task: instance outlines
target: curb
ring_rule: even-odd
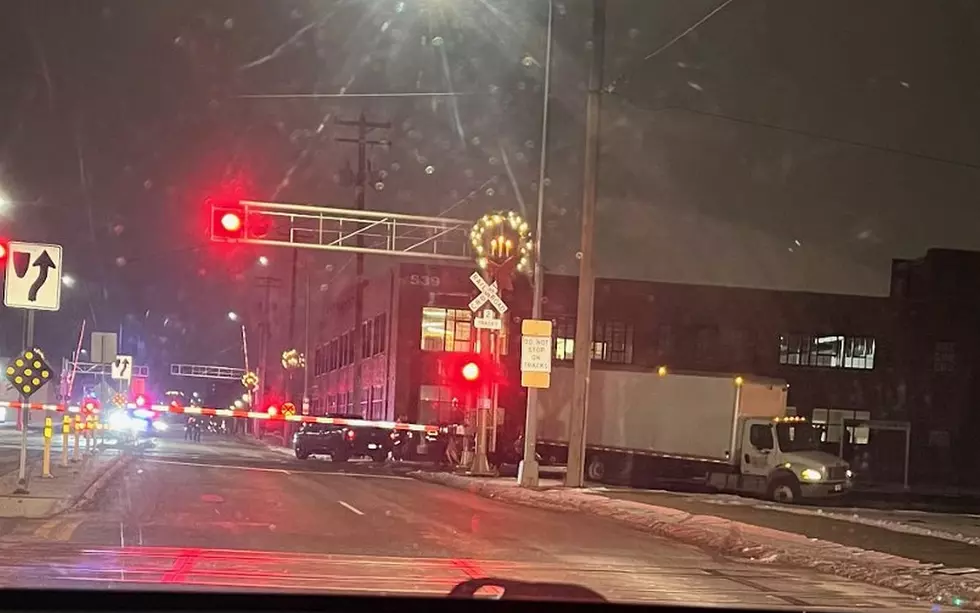
[[[62,509],[58,510],[51,514],[52,516],[61,513],[75,510],[80,507],[92,501],[95,496],[106,487],[109,481],[129,463],[134,456],[127,453],[122,453],[115,458],[91,484],[77,496],[73,499]]]
[[[980,581],[935,574],[935,565],[927,565],[914,560],[874,551],[861,549],[709,515],[695,515],[676,509],[608,498],[583,492],[552,489],[529,490],[473,478],[444,473],[414,471],[407,474],[419,480],[467,491],[488,498],[514,504],[560,512],[578,512],[613,520],[650,534],[727,555],[763,562],[813,570],[905,593],[919,598],[980,610]]]

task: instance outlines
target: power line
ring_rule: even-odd
[[[644,57],[638,64],[641,64],[655,57],[691,33],[733,2],[735,0],[724,0],[700,19],[680,33]],[[608,85],[604,87],[604,91],[608,93],[612,93],[620,82],[627,77],[630,71],[625,71],[610,81]]]
[[[667,111],[678,111],[766,129],[854,147],[867,149],[897,155],[974,170],[980,170],[980,163],[974,163],[896,148],[839,137],[830,136],[801,129],[702,110],[685,107],[662,107],[657,109],[648,109],[656,112]]]

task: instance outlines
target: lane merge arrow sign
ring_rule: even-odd
[[[129,381],[132,377],[132,357],[124,355],[117,355],[116,359],[111,364],[111,378],[117,380],[122,380]]]
[[[53,311],[60,310],[62,255],[62,245],[30,243],[11,241],[8,246],[10,254],[8,258],[4,284],[4,304],[11,308]]]

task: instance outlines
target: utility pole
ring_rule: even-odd
[[[281,280],[275,277],[267,276],[256,277],[256,287],[264,290],[264,299],[262,305],[262,315],[259,324],[260,335],[259,340],[259,381],[257,398],[255,399],[257,407],[253,407],[253,410],[261,410],[265,397],[264,391],[271,383],[268,368],[268,354],[271,341],[271,326],[272,322],[271,309],[271,293],[273,288],[281,287]]]
[[[581,487],[584,482],[583,474],[584,464],[589,385],[590,364],[592,355],[592,332],[594,312],[594,282],[595,278],[593,252],[595,215],[597,191],[601,93],[602,89],[606,20],[605,0],[593,0],[592,45],[586,114],[585,154],[583,174],[583,194],[580,265],[574,346],[574,378],[569,433],[569,442],[565,485],[569,487]]]
[[[335,120],[336,125],[358,128],[357,138],[336,138],[336,142],[353,143],[357,145],[357,171],[354,183],[356,209],[362,211],[366,209],[366,194],[368,179],[367,147],[376,145],[387,146],[390,142],[386,140],[368,140],[369,131],[376,129],[390,129],[390,122],[376,122],[368,121],[363,111],[357,120]],[[354,347],[352,405],[355,413],[361,414],[362,392],[362,374],[361,363],[364,339],[362,337],[364,254],[359,251],[355,257],[355,285],[353,335],[353,343]],[[355,237],[355,245],[363,248],[363,235],[359,232]]]
[[[547,159],[552,53],[554,0],[549,0],[547,21],[542,112],[542,128],[541,135],[536,218],[534,244],[532,319],[542,319],[543,288],[543,269],[541,253],[542,237],[544,226],[544,197],[547,174]],[[539,389],[532,387],[527,390],[527,403],[524,436],[524,449],[518,472],[518,481],[521,487],[533,488],[538,486],[539,469],[536,452]]]

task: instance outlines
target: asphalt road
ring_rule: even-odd
[[[594,517],[516,507],[406,477],[394,468],[361,463],[339,464],[315,460],[302,462],[264,448],[227,441],[187,442],[167,439],[131,462],[89,508],[49,520],[21,521],[0,540],[0,585],[111,588],[149,585],[199,589],[319,590],[336,592],[442,595],[461,580],[486,576],[587,585],[612,600],[816,609],[924,610],[929,605],[890,591],[812,572],[730,560]]]

